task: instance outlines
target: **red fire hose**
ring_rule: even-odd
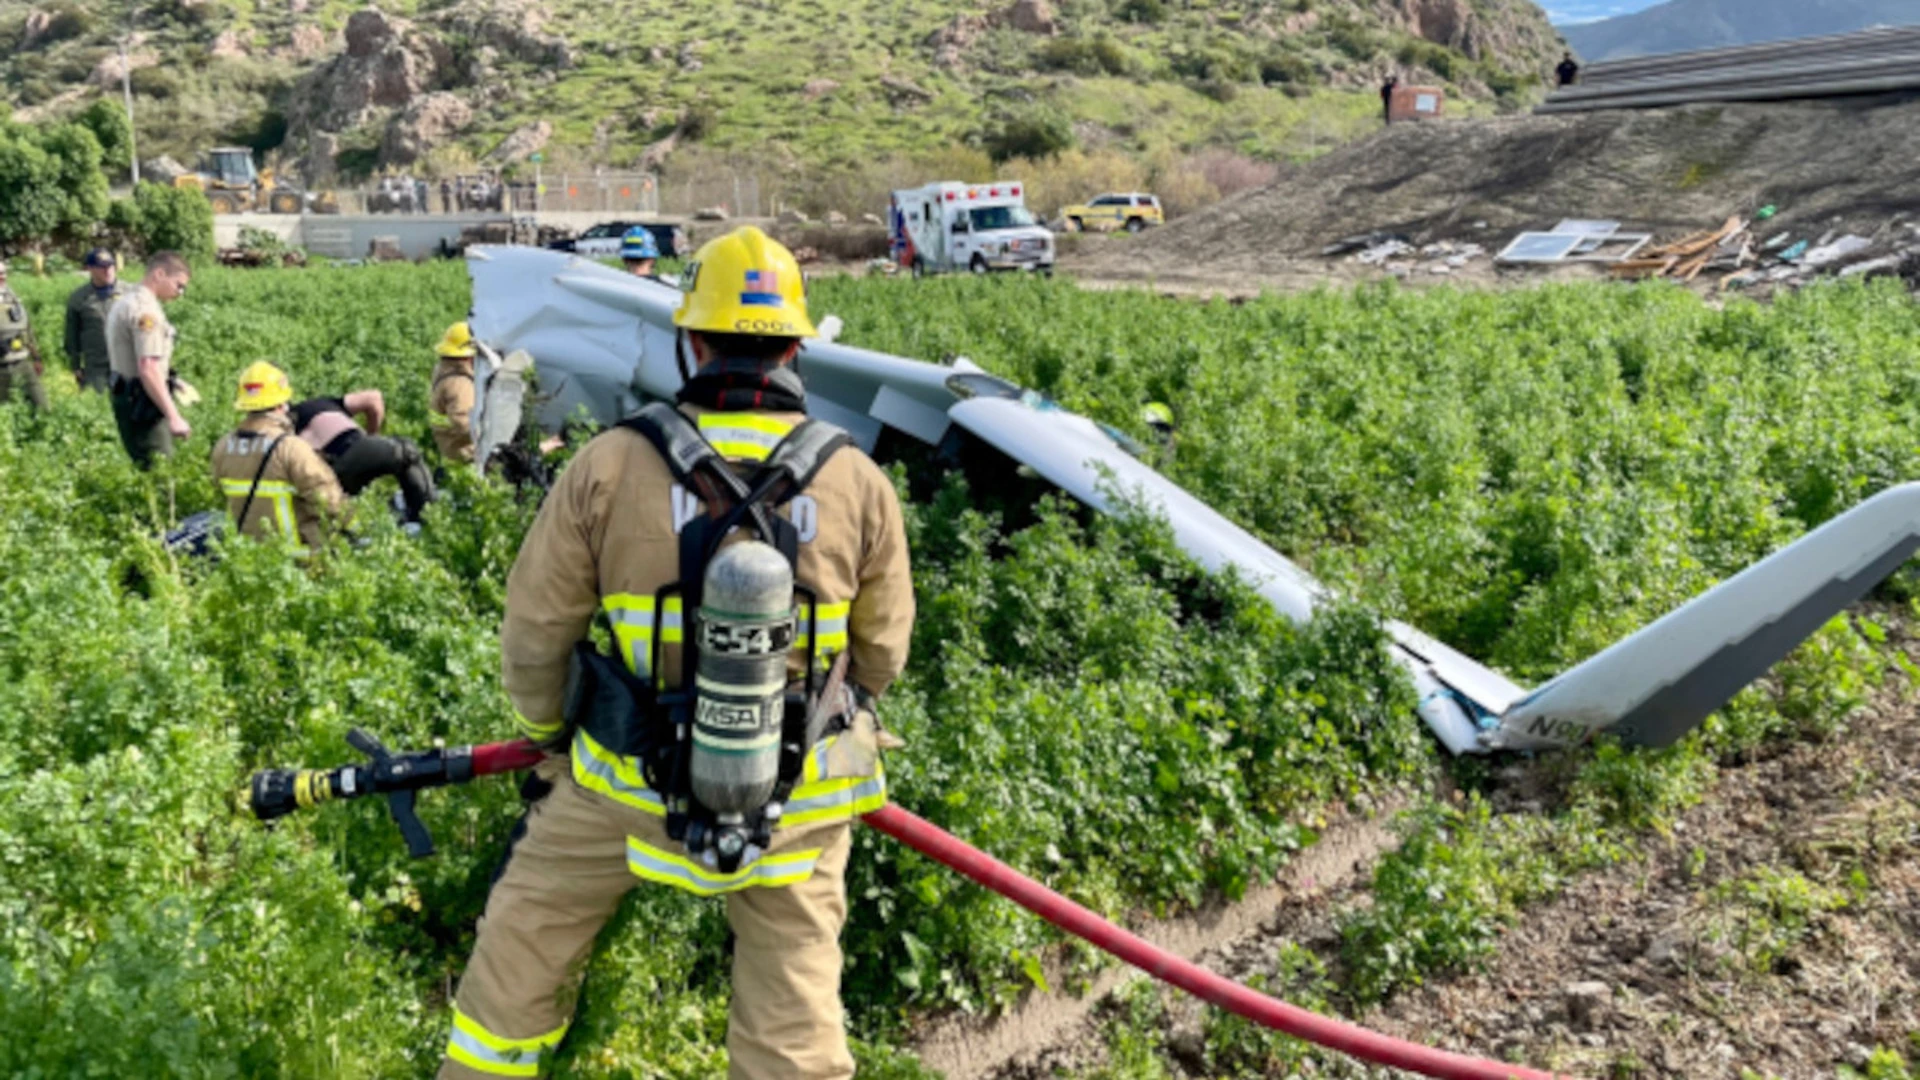
[[[1348,1023],[1324,1017],[1244,987],[1156,947],[898,806],[890,805],[864,816],[865,823],[1024,907],[1057,926],[1161,980],[1259,1024],[1374,1064],[1404,1069],[1443,1080],[1557,1080],[1555,1074],[1459,1055],[1395,1039]]]
[[[904,809],[891,805],[863,816],[868,825],[1017,903],[1063,929],[1167,983],[1264,1026],[1377,1065],[1403,1069],[1443,1080],[1560,1080],[1554,1074],[1463,1056],[1402,1041],[1295,1007],[1242,986],[1159,949]],[[526,740],[393,756],[372,737],[356,730],[350,742],[371,754],[370,762],[326,771],[263,770],[252,779],[252,807],[258,818],[267,822],[299,808],[334,799],[385,793],[392,803],[393,813],[415,854],[430,854],[433,844],[413,813],[413,793],[419,789],[533,767],[545,754]]]

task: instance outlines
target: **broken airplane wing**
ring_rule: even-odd
[[[1532,692],[1405,624],[1386,623],[1394,654],[1414,679],[1421,717],[1453,753],[1561,748],[1605,731],[1639,744],[1662,746],[1678,739],[1920,549],[1920,484],[1882,493]],[[1103,513],[1129,501],[1167,519],[1181,548],[1211,573],[1233,569],[1288,619],[1307,620],[1328,590],[1291,561],[1131,455],[1106,428],[962,361],[946,367],[815,339],[800,354],[811,414],[845,428],[869,451],[885,427],[935,446],[956,426]],[[575,256],[528,247],[470,248],[474,334],[500,353],[523,349],[535,359],[544,398],[532,414],[549,430],[578,417],[609,425],[651,398],[670,399],[681,384],[672,317],[680,292]],[[473,421],[483,444],[501,439],[510,408],[497,409],[491,387]]]

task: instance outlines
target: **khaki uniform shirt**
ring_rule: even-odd
[[[543,505],[510,572],[501,640],[504,686],[530,735],[549,736],[559,728],[571,648],[585,636],[596,608],[606,610],[618,647],[630,669],[645,676],[650,668],[655,592],[679,578],[678,528],[703,510],[697,496],[682,489],[645,435],[617,427],[595,437],[567,466]],[[892,483],[864,453],[848,447],[833,455],[806,490],[779,510],[799,530],[798,583],[815,590],[818,626],[809,626],[804,607],[795,658],[796,671],[816,631],[823,656],[851,649],[848,678],[878,696],[905,666],[915,610],[902,513]],[[780,438],[805,416],[795,413],[721,413],[683,407],[718,451],[733,460],[763,461]],[[675,599],[661,618],[665,682],[677,681],[682,614]]]
[[[74,371],[111,371],[107,332],[108,315],[118,299],[128,291],[128,286],[118,280],[103,294],[89,282],[72,291],[67,302],[64,341],[64,351]]]
[[[297,554],[304,555],[323,544],[330,525],[347,520],[349,509],[345,494],[332,470],[316,450],[294,434],[289,420],[272,414],[250,416],[237,430],[214,443],[211,462],[214,475],[226,498],[229,515],[239,520],[240,532],[260,540],[280,535],[293,543]],[[261,479],[250,507],[246,504],[256,473]],[[262,473],[260,460],[272,445],[272,460]]]
[[[429,405],[432,434],[442,456],[447,460],[470,463],[475,460],[475,449],[470,423],[470,415],[475,403],[476,387],[471,360],[441,358],[433,371]]]
[[[139,358],[146,356],[159,357],[169,373],[175,340],[175,331],[167,318],[157,297],[145,285],[136,285],[124,292],[108,313],[106,328],[108,354],[112,373],[126,380],[139,381]]]
[[[31,340],[30,320],[24,303],[10,288],[0,287],[0,363],[13,363],[31,359],[29,344]]]

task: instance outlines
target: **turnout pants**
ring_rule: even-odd
[[[426,504],[434,498],[435,490],[433,478],[417,445],[405,438],[367,435],[356,439],[348,449],[330,463],[346,494],[354,497],[380,477],[391,476],[398,481],[406,507],[408,521],[418,521]]]
[[[667,847],[664,819],[581,787],[561,757],[544,763],[538,772],[555,784],[550,794],[532,805],[488,900],[473,955],[459,985],[449,1046],[438,1076],[444,1080],[545,1075],[543,1059],[565,1037],[593,941],[629,890],[642,883],[630,838]],[[843,820],[810,827],[775,845],[765,864],[817,851],[810,877],[786,884],[745,887],[724,894],[735,939],[727,1046],[732,1080],[843,1080],[854,1075],[839,995],[842,961],[839,936],[847,915],[844,878],[852,824]]]
[[[0,402],[10,402],[21,396],[36,410],[43,412],[47,409],[47,400],[39,377],[31,360],[23,359],[0,364]]]

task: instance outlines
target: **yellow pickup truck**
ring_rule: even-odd
[[[1150,225],[1164,224],[1164,214],[1157,196],[1141,193],[1108,193],[1098,196],[1085,205],[1069,206],[1062,209],[1061,215],[1075,230],[1109,231],[1123,228],[1130,232],[1138,232]]]

